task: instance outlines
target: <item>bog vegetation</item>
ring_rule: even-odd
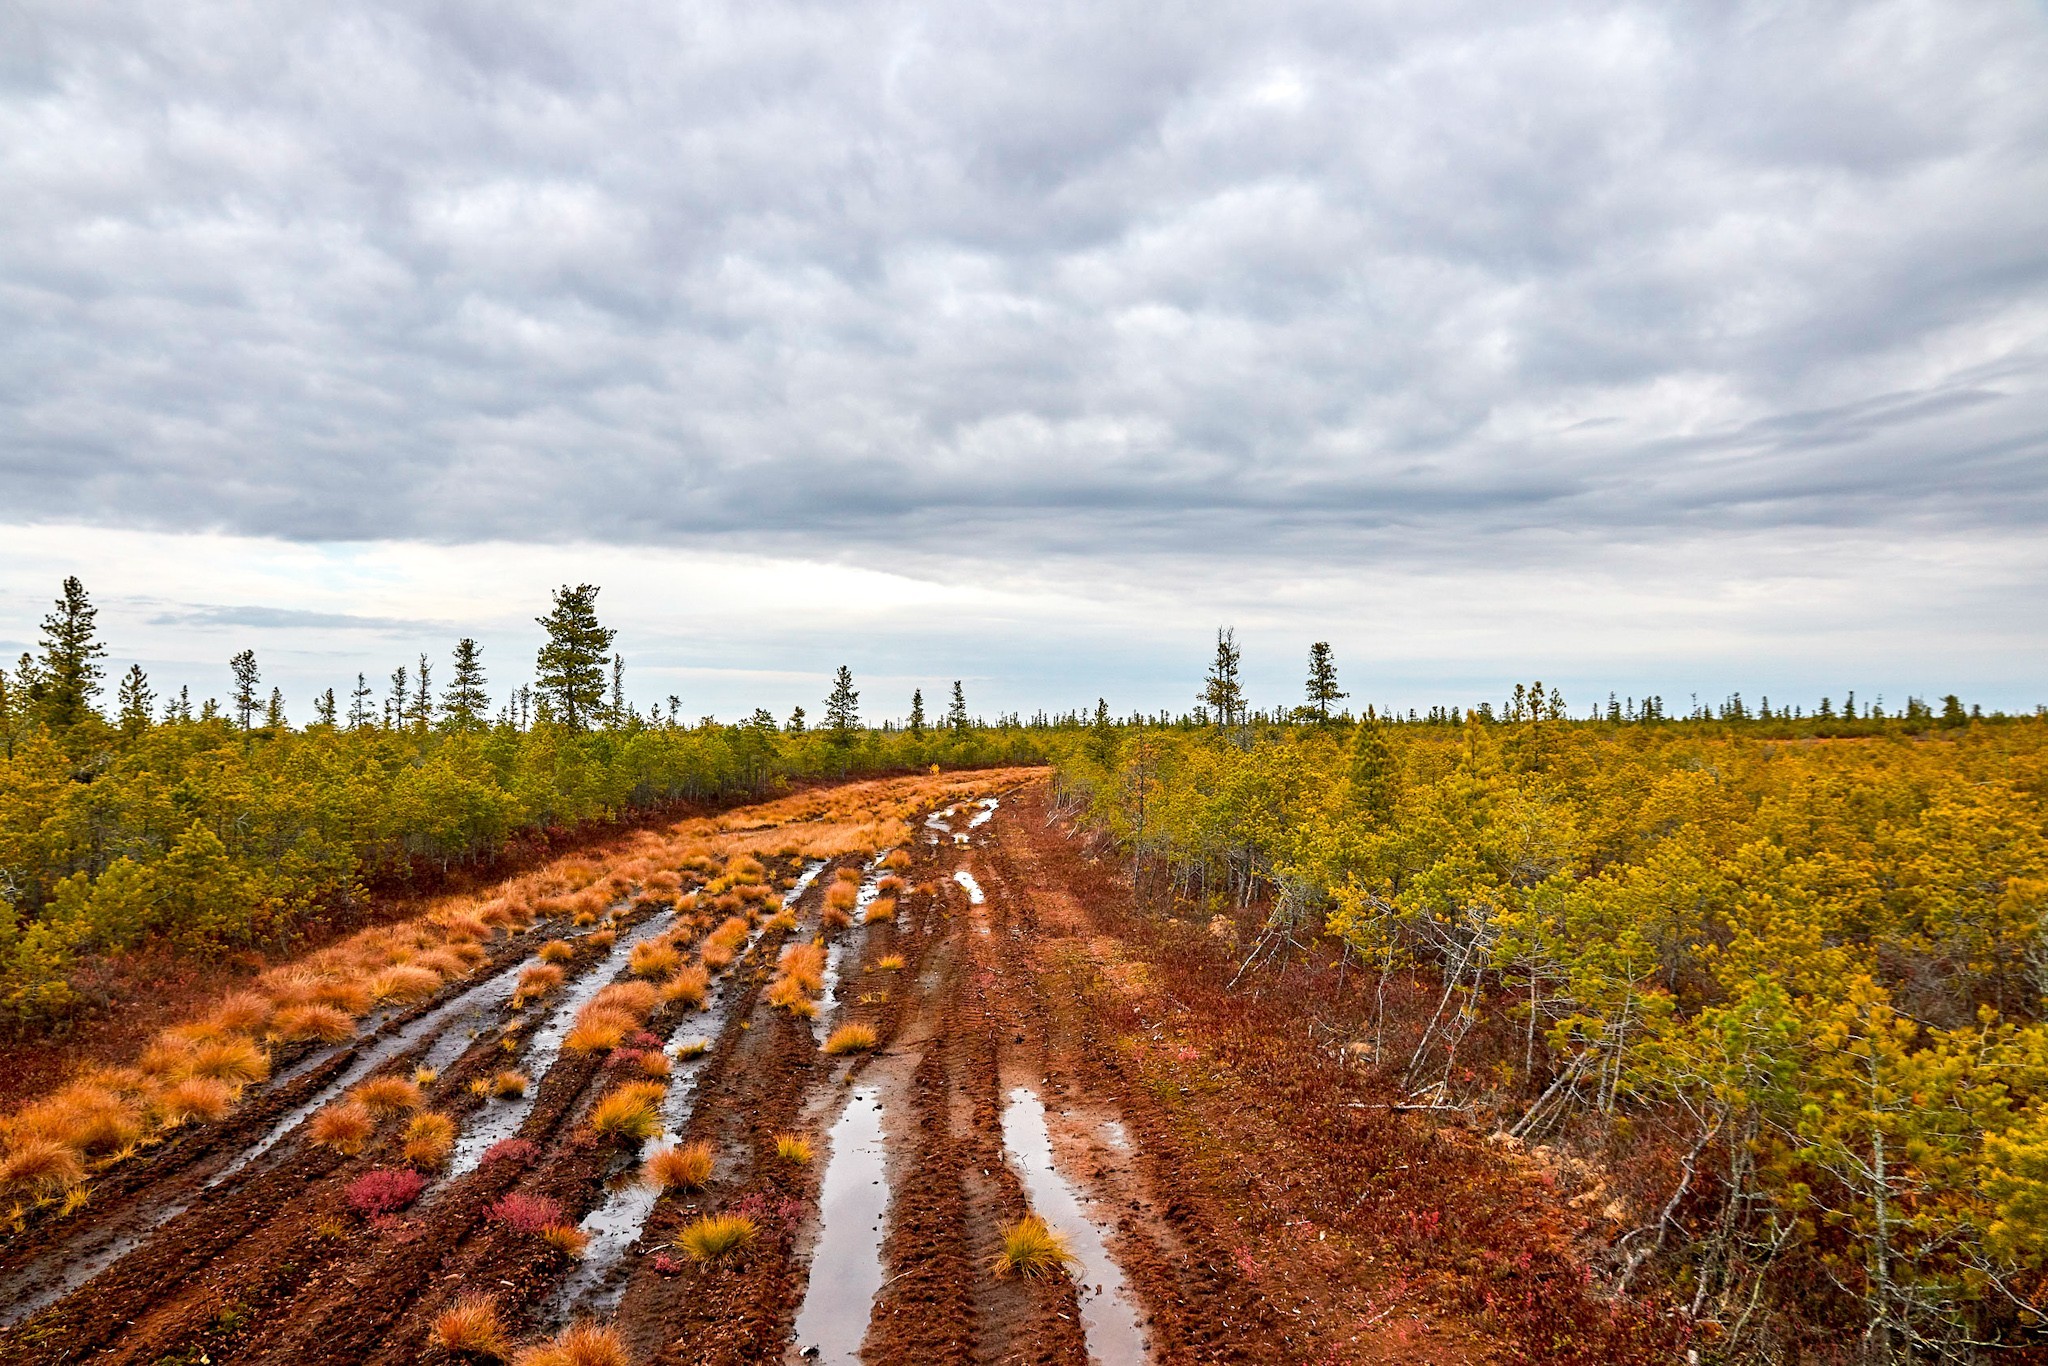
[[[598,624],[593,586],[564,587],[554,598],[532,684],[505,691],[493,708],[481,650],[470,639],[457,643],[444,688],[434,686],[434,660],[398,668],[382,696],[359,675],[354,687],[314,698],[308,723],[292,725],[277,689],[265,693],[254,653],[235,656],[233,697],[194,704],[185,689],[162,695],[137,666],[126,673],[103,710],[103,645],[85,587],[71,578],[42,626],[41,650],[0,671],[0,1029],[46,1031],[105,995],[105,962],[138,951],[280,950],[359,907],[366,889],[492,855],[527,833],[607,821],[679,801],[760,795],[793,778],[1030,760],[1041,752],[1042,726],[972,723],[956,693],[955,713],[940,725],[862,726],[851,675],[842,668],[820,728],[807,727],[801,709],[783,723],[761,710],[739,724],[679,721],[677,699],[645,712],[627,702],[614,633]],[[349,1023],[314,1006],[290,1023],[307,1038],[346,1038]],[[381,990],[401,1001],[434,988],[428,976],[397,974]],[[546,973],[535,973],[529,995],[548,989]]]
[[[1668,1295],[1717,1354],[1741,1360],[1849,1340],[1869,1359],[1966,1357],[1981,1344],[2035,1342],[2048,1299],[2048,719],[1972,716],[1952,697],[1942,707],[1773,709],[1732,704],[1671,721],[1656,698],[1571,719],[1555,690],[1518,687],[1504,708],[1356,721],[1334,714],[1334,677],[1292,718],[1248,718],[1235,691],[1234,643],[1224,639],[1202,716],[1176,725],[1098,723],[1064,747],[1058,776],[1065,798],[1128,851],[1143,902],[1238,944],[1248,991],[1273,967],[1311,955],[1344,974],[1364,1026],[1332,1046],[1395,1087],[1394,1102],[1479,1127],[1536,1163],[1590,1214],[1614,1286]]]

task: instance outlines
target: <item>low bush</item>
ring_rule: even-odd
[[[539,1235],[545,1228],[563,1223],[563,1212],[559,1203],[550,1197],[515,1190],[503,1196],[490,1207],[490,1217],[523,1234]]]
[[[540,1149],[532,1141],[515,1137],[501,1140],[488,1147],[482,1155],[481,1162],[485,1164],[501,1162],[513,1164],[519,1167],[530,1167],[537,1161]]]
[[[403,1168],[373,1170],[358,1177],[346,1186],[346,1199],[351,1209],[366,1217],[389,1215],[412,1204],[424,1190],[427,1181],[417,1172]]]

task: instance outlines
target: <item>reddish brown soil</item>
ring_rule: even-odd
[[[806,1287],[830,1124],[856,1082],[881,1089],[892,1198],[863,1358],[872,1363],[1079,1363],[1089,1358],[1073,1283],[995,1278],[988,1269],[1002,1226],[1029,1211],[1025,1190],[1004,1156],[1000,1116],[1008,1088],[1028,1085],[1043,1097],[1061,1171],[1117,1218],[1107,1234],[1158,1362],[1648,1362],[1683,1354],[1675,1328],[1643,1305],[1612,1306],[1595,1296],[1572,1248],[1577,1224],[1535,1177],[1475,1137],[1388,1109],[1388,1094],[1331,1047],[1367,1006],[1327,970],[1298,967],[1263,981],[1263,995],[1226,988],[1236,964],[1205,926],[1134,912],[1121,870],[1056,819],[1043,780],[1012,794],[966,846],[918,839],[898,920],[850,930],[835,1022],[867,1021],[882,1035],[880,1052],[841,1060],[820,1054],[808,1023],[769,1006],[762,989],[782,937],[770,930],[734,971],[718,1045],[702,1068],[686,1138],[712,1144],[719,1162],[708,1190],[662,1198],[628,1260],[614,1323],[643,1364],[785,1361]],[[491,1163],[378,1227],[346,1209],[346,1183],[394,1157],[392,1133],[350,1159],[289,1139],[238,1180],[169,1223],[84,1288],[0,1338],[6,1362],[286,1363],[305,1366],[452,1360],[429,1342],[432,1317],[465,1290],[493,1292],[516,1336],[541,1334],[565,1261],[488,1216],[491,1203],[512,1188],[554,1196],[574,1219],[594,1207],[627,1158],[587,1136],[582,1117],[609,1082],[598,1060],[566,1054],[542,1081],[522,1135],[539,1146],[533,1168]],[[79,1220],[108,1219],[195,1184],[318,1081],[311,1079],[111,1172]],[[762,1236],[732,1259],[701,1266],[664,1249],[693,1217],[738,1208],[758,1215]],[[488,1029],[431,1087],[430,1104],[458,1115],[478,1106],[465,1089],[506,1057]],[[0,1248],[0,1273],[62,1252],[68,1224],[51,1224]],[[809,1166],[779,1161],[771,1137],[782,1130],[809,1134],[820,1148]],[[649,1023],[656,1034],[711,1032],[716,1021],[666,1008]],[[799,902],[800,935],[815,934],[825,878]],[[950,877],[964,866],[987,891],[977,906]]]

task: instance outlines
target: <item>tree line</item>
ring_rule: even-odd
[[[40,648],[0,674],[0,1025],[53,1029],[91,999],[87,966],[98,956],[136,951],[282,950],[359,906],[369,886],[491,855],[527,832],[608,820],[680,800],[715,800],[764,793],[789,779],[1034,760],[1044,752],[1034,729],[972,720],[957,681],[946,716],[927,726],[919,691],[910,727],[864,725],[851,669],[838,669],[815,728],[799,708],[783,723],[762,709],[736,724],[680,720],[678,699],[644,712],[626,701],[615,632],[598,621],[596,586],[563,586],[544,617],[532,684],[507,691],[494,711],[482,649],[469,637],[456,642],[444,687],[435,687],[431,660],[395,672],[382,702],[361,676],[345,700],[324,691],[308,724],[290,725],[278,689],[266,689],[253,651],[234,654],[230,698],[194,703],[187,688],[162,698],[139,665],[125,671],[104,711],[106,650],[86,588],[71,577],[41,625]]]

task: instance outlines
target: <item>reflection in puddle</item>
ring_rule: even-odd
[[[805,1359],[858,1366],[860,1345],[867,1332],[874,1297],[883,1284],[882,1240],[889,1195],[878,1089],[866,1085],[855,1090],[830,1134],[831,1153],[822,1184],[819,1240],[813,1252],[804,1301],[795,1324],[795,1340],[800,1350],[818,1353]]]
[[[491,1102],[471,1116],[452,1154],[446,1178],[450,1182],[474,1169],[492,1144],[515,1135],[535,1105],[544,1078],[557,1059],[578,1011],[626,970],[633,948],[665,931],[672,919],[672,912],[662,912],[617,939],[605,959],[580,977],[551,1013],[545,1025],[535,1032],[521,1062],[530,1081],[522,1097],[506,1102]]]
[[[1090,1359],[1108,1366],[1136,1366],[1149,1360],[1138,1316],[1120,1269],[1109,1255],[1102,1228],[1084,1208],[1083,1198],[1056,1168],[1043,1106],[1037,1094],[1026,1086],[1010,1091],[1002,1122],[1005,1149],[1025,1185],[1033,1211],[1066,1237],[1079,1262],[1075,1278]]]
[[[579,1224],[591,1239],[582,1257],[548,1302],[550,1322],[564,1323],[573,1308],[604,1314],[614,1311],[626,1288],[625,1253],[639,1238],[661,1192],[639,1181],[637,1161],[610,1184],[599,1204]],[[728,970],[711,985],[703,1010],[715,1020],[709,1036],[683,1032],[668,1048],[672,1068],[670,1085],[662,1105],[663,1127],[670,1141],[679,1141],[691,1120],[700,1072],[731,1021],[726,1005],[732,984],[739,978],[738,965],[745,962],[762,932],[757,928]],[[827,864],[821,860],[812,863],[781,901],[784,909],[794,905]]]
[[[971,904],[979,905],[985,903],[985,896],[982,889],[972,874],[963,869],[954,872],[953,879],[967,891]]]

